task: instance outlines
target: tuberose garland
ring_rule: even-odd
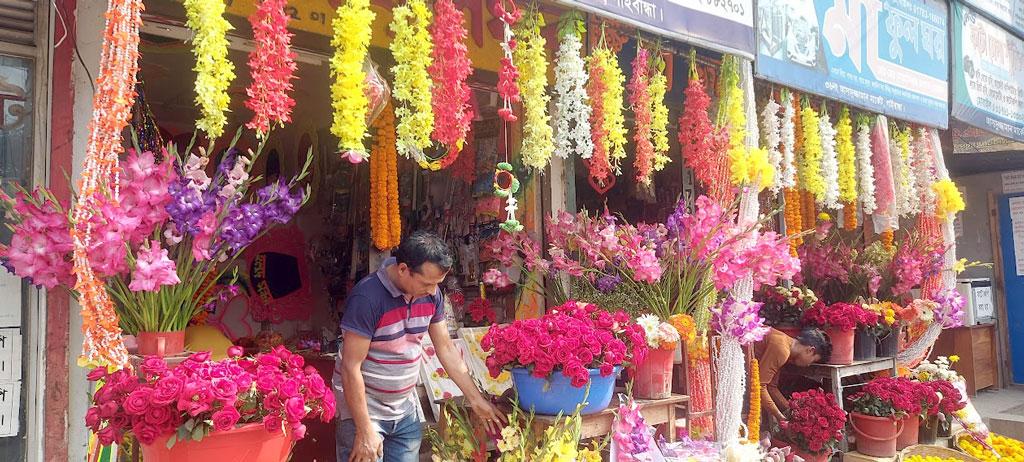
[[[435,20],[430,30],[434,45],[431,65],[429,71],[434,78],[432,88],[432,105],[434,117],[434,126],[432,138],[447,148],[447,153],[440,163],[445,167],[455,161],[462,150],[474,116],[470,100],[474,96],[467,81],[473,71],[465,42],[467,34],[464,24],[464,13],[450,0],[436,0],[434,4]]]
[[[201,116],[196,122],[196,128],[205,131],[210,138],[217,138],[222,135],[230,100],[227,90],[235,77],[233,64],[228,57],[228,42],[226,33],[233,28],[224,17],[225,3],[221,0],[183,0],[187,19],[186,24],[193,32],[193,52],[196,58],[195,70],[197,74],[195,83],[196,97],[195,101],[200,107]]]
[[[782,108],[783,110],[780,130],[781,142],[782,167],[780,173],[780,186],[783,188],[793,188],[797,185],[796,178],[795,153],[796,133],[795,119],[796,115],[796,104],[794,94],[784,89],[782,93]]]
[[[761,126],[763,138],[763,147],[767,150],[770,163],[775,170],[781,173],[784,168],[780,147],[782,140],[781,126],[779,114],[781,107],[775,100],[774,95],[770,95],[768,100],[761,112]],[[771,187],[773,192],[778,192],[782,187],[783,175],[776,175]]]
[[[376,14],[370,9],[370,0],[349,0],[339,6],[332,21],[333,36],[330,43],[335,50],[330,62],[333,119],[330,132],[338,138],[340,150],[347,153],[348,158],[355,161],[364,161],[367,155],[364,139],[367,135],[367,124],[366,119],[369,103],[365,91],[366,74],[363,70],[363,63],[366,57],[372,33],[371,26]]]
[[[428,29],[433,14],[423,0],[407,0],[404,4],[393,9],[393,18],[389,29],[395,34],[390,48],[396,63],[392,68],[394,76],[393,96],[400,104],[395,108],[397,149],[399,153],[418,162],[426,162],[426,157],[423,151],[431,145],[430,137],[434,126],[434,115],[432,104],[431,78],[428,70],[432,63],[431,57],[433,46]]]
[[[636,56],[632,64],[632,75],[628,85],[630,106],[634,114],[634,130],[635,156],[634,163],[637,181],[644,185],[650,185],[653,169],[654,147],[651,138],[651,102],[649,90],[649,53],[647,49],[638,45]]]
[[[556,56],[555,79],[553,90],[555,95],[554,132],[555,155],[565,159],[574,154],[582,159],[590,159],[594,152],[594,144],[591,138],[591,124],[590,120],[592,113],[590,98],[586,92],[588,76],[585,67],[585,63],[581,55],[582,43],[579,30],[584,24],[577,14],[572,13],[562,21],[560,45]]]
[[[913,181],[908,163],[910,146],[909,135],[906,131],[895,126],[890,129],[891,133],[889,143],[895,192],[894,196],[896,215],[901,216],[909,215],[913,208]]]
[[[836,131],[831,122],[826,106],[823,103],[819,122],[820,126],[819,131],[821,138],[822,151],[821,164],[821,174],[825,187],[825,191],[823,205],[829,209],[836,210],[841,207],[839,201],[840,197],[839,176],[839,169],[836,150]]]
[[[530,168],[541,170],[547,166],[554,151],[553,136],[547,108],[550,97],[546,91],[547,83],[547,58],[545,49],[546,41],[540,30],[544,25],[543,15],[534,9],[529,12],[515,32],[519,40],[513,55],[520,72],[519,83],[523,105],[523,115],[521,155],[524,165]]]
[[[253,33],[255,48],[249,55],[248,63],[251,71],[252,82],[246,91],[249,98],[245,102],[246,107],[254,112],[254,117],[246,126],[256,132],[257,136],[265,137],[273,125],[283,124],[291,121],[291,112],[296,102],[289,95],[293,88],[291,81],[295,78],[296,65],[290,43],[293,35],[287,30],[289,16],[284,13],[287,0],[261,0],[256,10],[249,18]]]
[[[871,157],[872,155],[870,133],[870,124],[867,116],[860,115],[857,120],[857,127],[855,149],[855,153],[857,160],[857,166],[859,194],[858,195],[865,214],[873,214],[876,208],[875,191],[874,168]]]

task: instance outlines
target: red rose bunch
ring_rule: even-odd
[[[878,417],[898,417],[926,413],[929,407],[937,405],[939,400],[928,397],[936,395],[927,386],[904,377],[883,377],[868,382],[860,391],[850,397],[853,412]]]
[[[497,377],[504,368],[528,368],[534,377],[547,378],[557,370],[571,380],[574,387],[583,387],[589,380],[589,369],[599,369],[602,376],[611,375],[617,366],[627,363],[636,363],[642,361],[648,351],[643,329],[632,321],[629,315],[622,311],[613,313],[603,310],[592,304],[570,301],[556,308],[540,318],[518,320],[509,325],[496,325],[491,327],[481,340],[481,347],[489,353],[486,363],[492,377]]]
[[[200,438],[213,431],[228,431],[239,425],[261,422],[269,433],[279,433],[289,427],[295,440],[304,438],[306,429],[301,421],[318,416],[325,423],[334,418],[335,402],[333,393],[313,366],[306,366],[302,357],[278,345],[272,352],[260,354],[253,358],[242,358],[240,346],[229,349],[229,358],[219,361],[211,361],[209,352],[196,353],[172,369],[161,358],[149,357],[142,362],[138,374],[127,368],[108,373],[104,367],[96,368],[87,375],[90,381],[104,383],[93,396],[93,406],[88,409],[85,418],[87,427],[97,434],[101,444],[121,443],[129,431],[143,444],[153,444],[157,439],[171,435],[172,442]]]
[[[866,309],[861,304],[845,303],[834,303],[828,306],[819,301],[803,313],[803,320],[806,325],[813,325],[825,329],[831,329],[843,331],[855,329],[859,325],[866,326],[878,324],[878,314]]]
[[[929,388],[936,397],[938,404],[929,408],[928,415],[936,415],[940,412],[944,414],[950,415],[964,408],[965,406],[962,395],[958,389],[946,380],[937,380],[922,383],[923,386]]]
[[[794,393],[790,402],[791,412],[789,423],[786,429],[791,441],[803,450],[813,454],[831,453],[844,437],[843,431],[845,427],[846,413],[839,406],[833,394],[814,389],[806,392]]]

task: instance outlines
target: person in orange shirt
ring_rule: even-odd
[[[760,370],[760,389],[762,408],[777,420],[781,427],[784,427],[789,406],[788,400],[779,389],[779,379],[780,371],[784,365],[789,364],[799,367],[806,367],[813,363],[828,361],[831,355],[832,347],[828,337],[821,329],[805,328],[796,339],[772,327],[770,332],[762,341],[755,345],[754,352],[758,359]]]

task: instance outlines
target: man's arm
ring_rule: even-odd
[[[477,387],[470,374],[467,366],[458,347],[451,341],[445,321],[431,323],[428,331],[439,361],[451,380],[458,386],[474,411],[492,431],[500,431],[499,423],[505,421],[504,417],[483,395]]]
[[[351,461],[376,460],[383,455],[382,440],[373,427],[368,411],[365,393],[365,387],[361,369],[363,362],[366,358],[370,343],[370,339],[352,331],[346,330],[344,334],[341,363],[341,377],[346,403],[356,428],[355,441]]]

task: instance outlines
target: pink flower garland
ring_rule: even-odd
[[[717,175],[723,168],[728,159],[724,153],[729,142],[727,130],[715,130],[710,120],[708,111],[712,100],[705,90],[703,82],[694,72],[685,91],[685,106],[679,121],[678,137],[681,147],[681,154],[686,165],[692,169],[698,181],[707,188],[714,199],[723,204],[731,199],[727,198],[729,188],[723,187]]]
[[[514,123],[518,117],[513,113],[512,105],[520,102],[521,96],[517,82],[519,77],[518,69],[512,61],[512,54],[516,47],[516,42],[513,37],[511,29],[522,17],[522,13],[513,1],[509,1],[512,11],[507,11],[504,6],[504,0],[496,0],[494,6],[495,15],[503,22],[504,34],[502,45],[504,55],[500,62],[500,69],[497,90],[503,101],[503,107],[497,111],[499,115],[505,122]]]
[[[255,49],[250,53],[248,62],[252,78],[252,82],[246,90],[249,99],[245,101],[245,106],[254,112],[254,117],[246,126],[262,135],[268,133],[272,124],[283,124],[291,121],[291,112],[296,102],[287,94],[293,89],[292,81],[297,67],[290,45],[292,34],[287,30],[288,16],[284,11],[286,0],[261,0],[257,9],[249,18],[253,31]]]
[[[888,215],[888,213],[894,205],[895,195],[895,184],[893,178],[888,136],[886,135],[884,123],[876,122],[871,134],[871,142],[872,152],[871,159],[875,174],[875,190],[876,210]]]
[[[434,78],[432,101],[435,121],[432,138],[448,147],[449,152],[442,162],[442,166],[447,166],[454,162],[461,151],[472,121],[473,113],[470,101],[473,92],[466,82],[472,71],[465,41],[467,34],[463,24],[463,12],[456,7],[452,0],[439,0],[434,4],[435,20],[431,30],[434,45],[433,58],[429,71]]]
[[[634,140],[636,144],[636,156],[634,164],[636,169],[636,180],[644,184],[650,184],[653,167],[654,149],[651,139],[652,120],[651,103],[651,97],[649,91],[650,78],[648,61],[650,56],[646,48],[638,48],[636,56],[632,64],[633,73],[628,88],[630,92],[629,101],[635,116]]]

